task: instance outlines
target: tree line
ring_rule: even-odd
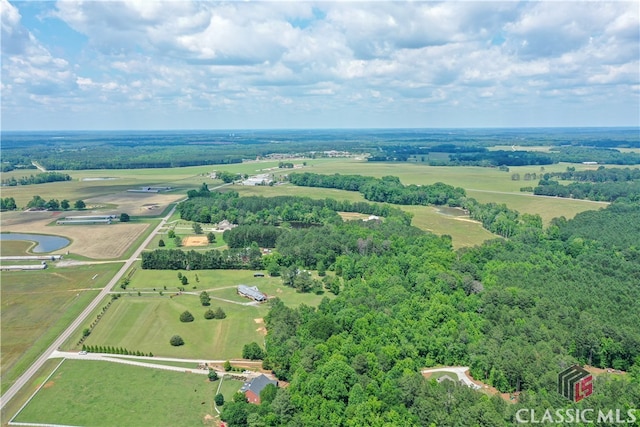
[[[567,170],[563,172],[555,172],[546,174],[542,177],[546,180],[548,180],[552,177],[558,178],[561,180],[569,180],[581,182],[612,182],[633,181],[640,180],[640,168],[607,168],[604,166],[600,166],[594,170],[588,170],[576,171],[575,167],[567,167]]]
[[[534,195],[553,196],[566,198],[583,199],[612,202],[620,198],[628,198],[636,200],[640,199],[640,180],[611,181],[603,182],[574,182],[566,185],[562,185],[557,181],[550,180],[540,180],[537,186],[533,188]]]
[[[326,175],[311,173],[295,173],[289,175],[288,180],[295,185],[311,187],[334,188],[350,191],[357,191],[363,194],[365,200],[395,204],[414,205],[426,205],[430,204],[439,205],[460,206],[460,199],[465,196],[464,189],[441,183],[421,186],[415,185],[403,186],[398,177],[386,176],[379,179],[358,175],[344,175],[338,174]]]
[[[7,179],[2,180],[2,185],[10,186],[25,185],[39,184],[51,182],[66,181],[71,180],[71,177],[67,174],[55,172],[47,172],[43,173],[39,173],[35,175],[25,176],[19,178],[11,177]]]
[[[204,183],[200,190],[192,190],[188,192],[188,199],[177,206],[182,219],[204,223],[216,223],[226,220],[232,223],[242,225],[258,224],[265,225],[280,225],[284,223],[317,224],[340,221],[339,212],[356,212],[389,218],[393,217],[402,222],[411,223],[411,214],[385,204],[375,204],[360,202],[339,201],[332,199],[313,199],[308,197],[288,196],[264,197],[260,196],[240,197],[236,191],[210,192]]]

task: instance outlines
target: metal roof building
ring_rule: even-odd
[[[265,301],[267,298],[265,294],[259,291],[259,289],[255,286],[251,287],[244,285],[239,285],[237,290],[240,295],[250,298],[256,301]]]

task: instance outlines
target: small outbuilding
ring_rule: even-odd
[[[245,285],[238,285],[237,291],[239,295],[252,299],[255,301],[262,302],[267,300],[267,296],[263,293],[255,286],[250,287]]]

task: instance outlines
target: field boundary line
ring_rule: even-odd
[[[220,391],[225,375],[221,375],[220,378],[220,382],[217,389],[216,394],[216,395],[220,393]],[[214,398],[214,408],[219,415],[220,413]]]
[[[81,427],[79,426],[64,425],[54,424],[49,424],[35,423],[15,422],[9,422],[10,425],[21,426],[43,427]]]
[[[20,423],[14,423],[13,419],[14,420],[31,401],[35,396],[50,379],[57,371],[61,365],[65,362],[66,358],[63,358],[61,361],[45,379],[42,383],[27,400],[20,408],[13,417],[9,420],[8,425],[49,425],[47,424],[36,424],[26,423],[28,424]],[[68,427],[73,427],[72,425]]]

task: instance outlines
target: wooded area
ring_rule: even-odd
[[[640,238],[640,205],[619,203],[603,210],[584,213],[569,221],[559,219],[533,239],[528,231],[515,234],[510,240],[493,240],[480,247],[453,252],[447,237],[437,237],[403,224],[379,222],[353,222],[324,225],[330,240],[342,236],[360,237],[330,265],[342,288],[337,298],[323,300],[319,307],[289,308],[277,299],[271,301],[271,310],[265,319],[267,327],[265,366],[291,385],[257,407],[240,401],[225,403],[223,417],[233,426],[252,420],[270,425],[361,425],[387,423],[395,425],[509,425],[519,408],[579,407],[555,393],[557,373],[574,362],[630,371],[627,379],[596,378],[596,395],[590,397],[589,408],[631,407],[640,400],[640,295],[640,253],[636,245]],[[489,398],[464,386],[421,378],[420,368],[437,365],[469,365],[474,378],[483,380],[504,392],[519,392],[518,403],[510,406],[498,397]],[[306,246],[303,235],[318,229],[298,229],[297,248]],[[286,249],[281,239],[277,251]]]

